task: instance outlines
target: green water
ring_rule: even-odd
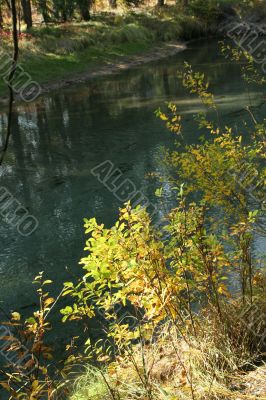
[[[262,117],[265,112],[263,93],[253,88],[248,92],[240,77],[240,66],[234,65],[219,55],[216,42],[199,42],[189,46],[188,50],[174,57],[140,67],[117,75],[91,81],[85,84],[49,94],[30,104],[22,104],[17,107],[13,136],[5,162],[0,174],[2,183],[39,221],[39,228],[29,237],[20,236],[14,227],[7,224],[2,220],[0,226],[0,270],[1,284],[0,299],[5,310],[16,309],[28,315],[33,309],[34,297],[31,281],[39,271],[45,271],[46,275],[55,282],[53,293],[59,293],[63,282],[80,273],[78,262],[82,256],[84,247],[83,218],[96,216],[98,221],[110,225],[115,221],[121,202],[90,173],[91,169],[107,159],[123,172],[123,178],[128,178],[156,205],[154,191],[157,183],[144,178],[148,172],[165,172],[161,160],[161,146],[172,147],[175,139],[154,115],[154,110],[165,105],[169,101],[175,101],[184,117],[184,134],[190,142],[197,141],[201,134],[196,130],[193,115],[202,108],[200,102],[183,89],[176,75],[177,68],[186,60],[192,64],[193,68],[205,72],[208,76],[220,110],[222,121],[233,126],[241,133],[244,121],[250,124],[250,118],[244,108],[248,103],[256,107],[255,113]],[[166,208],[175,203],[166,181],[164,185]],[[6,115],[3,109],[0,115],[0,133],[4,135],[6,124]],[[158,219],[165,211],[158,205]],[[60,331],[57,338],[65,338],[67,333]]]

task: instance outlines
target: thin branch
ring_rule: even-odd
[[[0,165],[2,165],[5,155],[7,151],[12,131],[13,110],[14,96],[14,92],[12,86],[12,81],[14,77],[16,71],[19,53],[18,35],[17,24],[17,19],[16,0],[11,0],[12,25],[13,27],[12,33],[13,35],[13,56],[11,70],[8,78],[9,96],[8,119],[7,132],[4,146],[1,151],[0,161]]]

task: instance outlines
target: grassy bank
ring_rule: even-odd
[[[132,346],[123,356],[117,358],[102,370],[89,365],[85,373],[76,380],[73,393],[68,400],[147,400],[266,400],[266,364],[257,360],[254,356],[257,342],[256,338],[240,320],[233,307],[226,309],[231,314],[227,320],[234,328],[229,336],[225,329],[212,314],[208,309],[208,317],[201,315],[200,320],[195,320],[197,336],[185,334],[185,340],[178,336],[176,326],[165,323],[153,343]],[[237,310],[241,313],[241,307]]]
[[[72,22],[62,24],[36,25],[26,35],[22,28],[22,34],[20,38],[20,54],[19,63],[26,72],[30,74],[31,78],[41,84],[53,83],[89,71],[98,67],[123,60],[128,57],[145,53],[152,50],[156,46],[173,41],[184,41],[207,36],[216,32],[220,22],[230,14],[252,14],[256,13],[261,16],[266,5],[258,0],[251,6],[247,3],[240,3],[234,0],[226,0],[219,2],[195,0],[189,2],[189,6],[184,10],[183,6],[179,5],[166,6],[161,8],[153,7],[137,8],[133,11],[129,9],[113,12],[95,13],[90,22]],[[8,54],[12,54],[12,44],[11,35],[7,25],[1,37],[1,46]],[[0,79],[0,97],[7,96],[6,84]]]
[[[215,15],[200,12],[198,9],[191,9],[189,13],[184,13],[180,7],[174,6],[166,6],[162,11],[156,8],[141,10],[137,12],[109,13],[94,14],[91,22],[76,22],[57,25],[53,24],[46,26],[35,26],[28,35],[22,34],[20,41],[20,65],[31,75],[32,79],[41,84],[65,79],[76,74],[81,74],[93,68],[115,62],[130,56],[144,53],[163,43],[174,41],[184,41],[205,36],[214,31],[217,25]],[[11,36],[3,35],[1,39],[3,48],[11,55]],[[3,81],[0,81],[0,89],[1,97],[7,94],[7,88]]]

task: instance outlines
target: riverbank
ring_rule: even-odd
[[[43,93],[55,89],[59,89],[73,83],[82,82],[93,77],[116,73],[144,63],[173,55],[185,48],[179,43],[184,43],[190,40],[211,36],[217,33],[219,26],[225,19],[247,14],[251,11],[243,10],[233,2],[229,6],[205,7],[192,5],[186,10],[179,5],[165,6],[161,8],[138,8],[134,10],[94,13],[90,22],[70,22],[61,24],[35,25],[29,32],[21,31],[20,40],[19,69],[30,75],[31,81],[36,81],[41,87]],[[1,35],[1,45],[4,52],[8,55],[12,55],[12,37],[10,31],[4,30]],[[6,102],[8,95],[8,89],[5,81],[0,80],[0,102]]]
[[[120,10],[109,12],[95,12],[89,22],[82,22],[52,23],[45,26],[41,24],[35,26],[28,32],[22,29],[20,40],[19,70],[29,75],[31,80],[37,82],[41,87],[43,93],[55,89],[59,89],[74,83],[83,82],[94,77],[117,73],[123,70],[148,62],[173,55],[184,49],[183,43],[195,39],[216,35],[220,25],[228,18],[251,18],[256,20],[262,17],[264,10],[263,5],[259,3],[253,6],[243,6],[232,0],[223,5],[209,5],[203,6],[200,2],[189,4],[185,10],[181,5],[166,5],[162,7],[151,7]],[[1,32],[1,50],[8,56],[12,56],[12,35],[8,28]],[[7,83],[0,79],[0,103],[6,103],[8,96]]]
[[[41,86],[43,93],[53,89],[57,89],[98,76],[112,74],[152,61],[171,56],[184,49],[186,41],[210,35],[214,30],[214,26],[207,23],[206,19],[193,14],[189,15],[180,14],[176,7],[166,7],[163,11],[127,12],[123,14],[111,13],[95,14],[91,22],[71,23],[34,27],[30,33],[22,34],[20,40],[20,49],[19,66],[35,81]],[[7,54],[12,54],[11,35],[3,35],[2,40],[3,48]],[[4,81],[0,81],[0,99],[5,102],[8,95],[7,85]]]
[[[149,50],[143,54],[137,55],[130,57],[122,57],[114,62],[107,63],[101,66],[97,67],[92,67],[83,73],[77,74],[70,77],[66,79],[62,79],[56,82],[46,83],[42,84],[42,93],[48,92],[52,90],[57,90],[68,86],[72,84],[85,82],[90,79],[98,77],[116,74],[129,69],[154,61],[173,56],[181,51],[186,49],[186,43],[168,43]]]
[[[89,66],[87,68],[84,72],[75,72],[75,68],[73,73],[64,77],[64,74],[58,76],[57,80],[51,79],[51,81],[45,81],[40,83],[41,89],[41,94],[47,93],[51,91],[61,89],[77,83],[83,83],[91,79],[103,76],[114,75],[126,70],[154,61],[173,56],[186,49],[187,47],[186,43],[172,42],[168,43],[164,43],[159,46],[155,46],[152,48],[145,51],[136,52],[136,54],[131,56],[117,56],[98,64]],[[8,96],[0,96],[0,103],[6,104],[8,100]]]
[[[144,346],[136,345],[131,349],[134,356],[134,365],[128,356],[121,357],[108,365],[101,371],[90,364],[85,367],[85,373],[79,377],[75,383],[73,392],[67,400],[113,400],[109,387],[115,394],[118,387],[120,391],[121,400],[133,400],[137,398],[144,400],[148,398],[143,387],[146,368],[149,379],[146,388],[152,388],[150,400],[192,400],[266,400],[266,385],[265,380],[266,364],[262,361],[260,366],[249,363],[241,368],[239,364],[239,355],[233,347],[226,348],[227,343],[217,346],[211,336],[208,340],[207,333],[192,343],[187,343],[183,340],[177,340],[173,329],[170,334],[165,332],[155,343]],[[227,339],[226,336],[222,337],[218,331],[220,339]],[[223,368],[219,367],[219,363],[224,363]],[[145,367],[143,367],[143,360],[145,356]],[[244,369],[248,366],[248,370]]]

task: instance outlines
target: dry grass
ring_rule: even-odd
[[[167,323],[162,329],[160,335],[154,335],[154,340],[149,343],[135,345],[122,355],[118,355],[112,363],[101,373],[96,368],[88,367],[87,373],[77,381],[75,391],[70,400],[111,400],[115,399],[128,400],[237,400],[265,400],[265,367],[257,368],[255,364],[258,359],[263,357],[263,344],[255,341],[256,335],[251,329],[247,329],[246,321],[239,317],[239,305],[230,306],[225,315],[230,315],[225,324],[220,322],[210,310],[197,321],[196,336],[190,333],[191,328],[188,320],[187,331],[183,331],[183,339],[176,327]],[[108,389],[105,380],[113,391],[113,396]],[[264,321],[264,329],[266,329],[266,321]]]

